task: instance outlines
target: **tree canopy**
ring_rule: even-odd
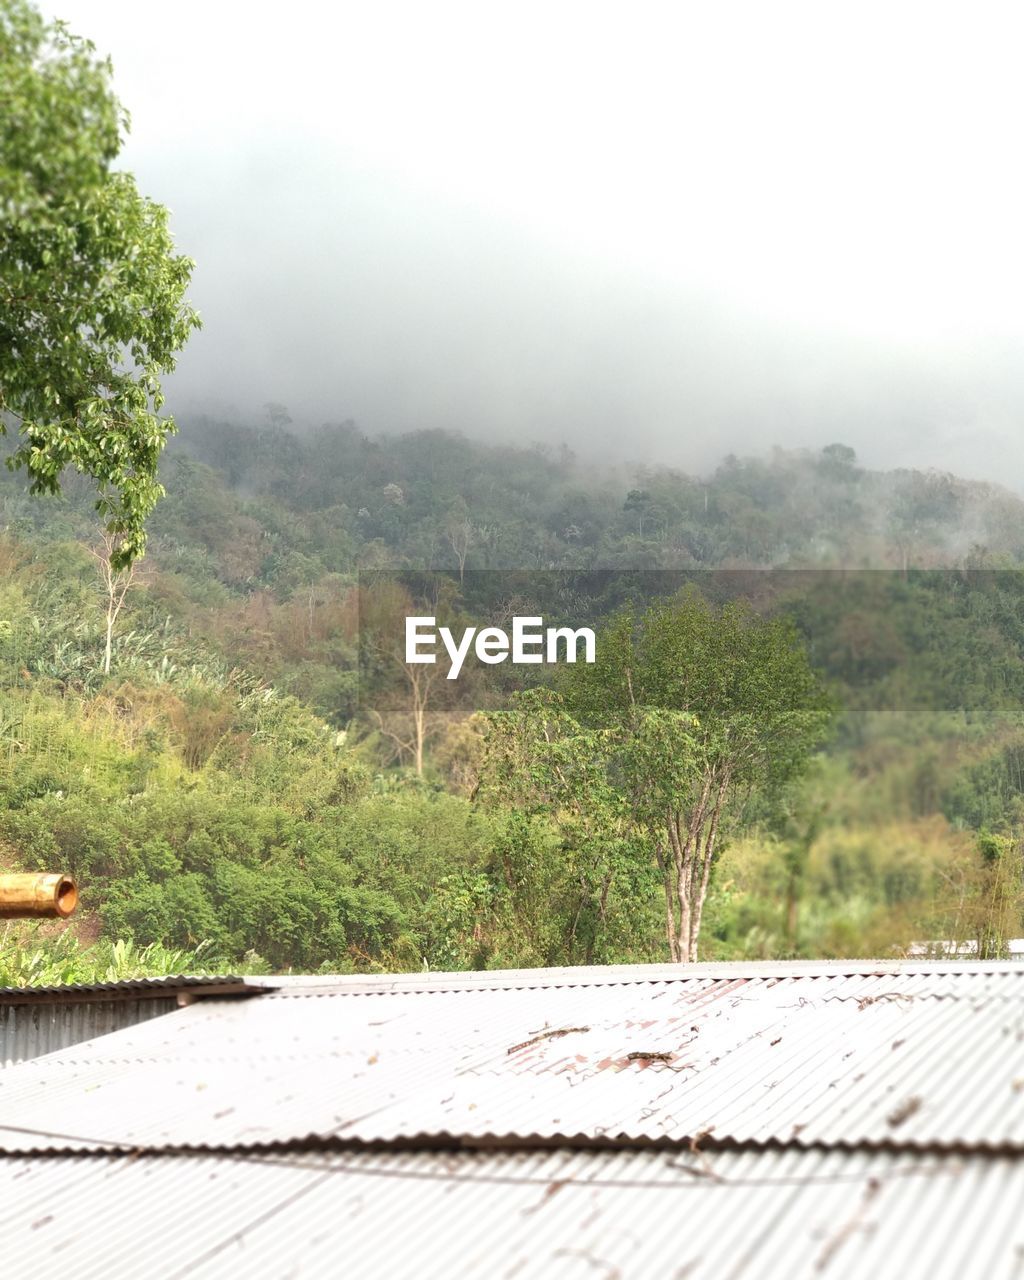
[[[169,493],[152,519],[146,573],[127,597],[105,666],[109,595],[86,548],[96,543],[90,483],[71,475],[59,504],[28,499],[22,474],[0,472],[0,863],[25,869],[72,868],[87,895],[85,913],[66,929],[107,939],[90,969],[25,929],[9,937],[10,978],[116,973],[106,944],[122,938],[152,967],[208,941],[199,963],[369,970],[650,962],[668,957],[664,854],[670,839],[660,797],[689,801],[699,760],[721,758],[722,736],[699,737],[756,695],[773,648],[753,635],[721,625],[722,604],[738,589],[794,623],[781,674],[807,656],[839,704],[837,723],[807,772],[788,779],[791,722],[774,677],[755,725],[735,719],[738,743],[758,724],[779,726],[782,736],[753,743],[752,764],[771,763],[772,782],[734,781],[719,823],[698,941],[702,960],[890,955],[919,939],[972,944],[990,954],[1021,933],[1020,833],[1024,825],[1023,663],[1024,583],[1018,570],[956,571],[707,574],[697,580],[714,604],[682,625],[666,592],[675,575],[503,573],[487,588],[473,567],[460,579],[443,534],[449,505],[430,508],[428,494],[448,476],[466,492],[480,538],[469,558],[486,554],[485,507],[502,549],[525,503],[536,547],[570,517],[602,558],[634,536],[622,502],[630,482],[576,492],[548,455],[439,437],[296,437],[194,430],[195,450],[224,451],[213,470],[187,456],[188,423],[161,469]],[[616,653],[602,627],[633,601],[631,678],[639,710],[632,716],[623,663],[573,669],[587,688],[539,685],[512,703],[488,745],[481,730],[513,685],[503,664],[472,672],[429,702],[422,777],[409,750],[397,754],[375,719],[404,739],[413,697],[388,649],[358,658],[406,610],[382,577],[355,578],[362,557],[444,556],[444,584],[421,571],[401,578],[453,625],[516,611],[594,621],[602,657]],[[807,510],[793,506],[794,487],[869,539],[914,473],[824,478],[816,455],[779,455],[708,477],[708,555],[722,561],[731,529],[714,514],[749,490],[797,547]],[[1024,525],[1018,500],[958,481],[975,529],[992,519],[992,553],[1010,555]],[[665,512],[692,492],[687,476],[646,479]],[[851,484],[877,523],[867,525],[836,501]],[[913,559],[937,557],[960,530],[951,524]],[[644,618],[661,600],[667,612],[664,646]],[[1005,842],[1005,856],[990,858],[981,828]],[[383,515],[363,529],[357,499]],[[655,668],[646,658],[674,645],[676,655]],[[382,496],[389,483],[402,487],[403,505]],[[705,518],[702,486],[694,520]]]
[[[654,862],[664,892],[666,941],[673,961],[696,961],[704,906],[717,851],[736,798],[755,790],[769,791],[798,774],[829,721],[830,705],[789,620],[760,617],[742,602],[715,608],[694,592],[679,598],[654,604],[638,621],[624,613],[601,634],[596,665],[574,667],[556,695],[529,693],[514,699],[514,711],[491,713],[485,776],[505,801],[529,810],[541,806],[555,815],[567,850],[580,861],[585,902],[595,901],[603,924],[611,890],[625,878],[635,882],[635,862]]]
[[[163,492],[156,478],[157,463],[174,422],[162,416],[161,375],[169,372],[199,318],[184,298],[194,263],[174,250],[166,208],[141,195],[131,174],[113,169],[129,121],[112,90],[110,62],[97,57],[93,44],[71,34],[62,22],[49,23],[25,0],[0,0],[0,424],[5,432],[13,423],[21,437],[10,464],[27,468],[33,492],[60,492],[62,472],[70,466],[95,479],[101,494],[96,504],[110,533],[117,535],[117,562],[127,564],[145,549],[145,521]]]

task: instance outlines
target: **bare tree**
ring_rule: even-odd
[[[449,543],[456,556],[459,568],[460,584],[464,581],[465,566],[474,533],[474,527],[467,517],[451,516],[446,525],[446,532]]]
[[[411,664],[398,661],[406,682],[406,698],[403,706],[384,712],[376,708],[370,709],[380,734],[392,744],[396,758],[400,761],[411,758],[418,776],[423,774],[426,743],[436,727],[430,712],[433,691],[441,670],[437,665]]]
[[[102,590],[106,606],[104,664],[104,674],[109,674],[111,668],[113,631],[127,594],[135,579],[137,562],[133,561],[127,568],[116,568],[113,563],[120,546],[120,536],[105,530],[101,533],[99,545],[88,548],[98,564]]]
[[[453,690],[441,663],[410,663],[406,661],[405,640],[405,619],[414,614],[432,612],[440,617],[446,613],[444,599],[436,595],[432,603],[425,599],[414,602],[408,591],[398,583],[385,582],[360,590],[360,646],[374,672],[364,705],[380,736],[391,745],[393,759],[414,765],[418,776],[423,773],[427,745],[441,726],[443,712],[452,697]]]

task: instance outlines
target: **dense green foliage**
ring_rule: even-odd
[[[564,855],[575,867],[581,900],[569,933],[573,942],[585,920],[589,939],[584,959],[591,963],[607,927],[611,902],[626,890],[633,900],[626,914],[641,919],[653,876],[664,892],[666,944],[673,961],[697,961],[703,914],[719,844],[742,817],[737,800],[757,791],[769,799],[799,775],[828,723],[828,705],[792,624],[781,618],[763,618],[741,601],[715,608],[693,590],[651,606],[639,619],[626,612],[614,618],[598,639],[596,664],[566,667],[554,693],[534,689],[512,697],[512,710],[490,712],[482,772],[482,786],[508,805],[557,826]]]
[[[588,467],[562,450],[485,445],[440,431],[373,439],[347,423],[300,435],[276,426],[249,428],[202,419],[184,423],[160,467],[168,493],[150,518],[151,558],[161,571],[149,590],[169,612],[187,615],[189,628],[281,689],[297,695],[340,728],[356,708],[352,669],[357,628],[348,593],[356,569],[432,566],[459,572],[459,547],[465,551],[465,572],[509,567],[531,572],[567,568],[692,570],[774,566],[916,569],[954,565],[983,570],[1024,563],[1024,502],[999,488],[931,473],[867,471],[833,447],[818,454],[777,452],[768,460],[729,459],[705,479],[666,469],[612,472]],[[57,502],[29,503],[14,479],[0,486],[2,522],[21,536],[94,538],[88,486],[72,476]],[[646,494],[642,536],[635,505],[637,492]]]
[[[111,66],[61,24],[48,24],[27,0],[0,0],[0,430],[14,423],[19,441],[10,461],[27,469],[33,492],[55,493],[68,466],[93,478],[101,489],[97,507],[117,541],[116,554],[125,565],[145,546],[145,522],[161,493],[156,477],[158,458],[173,424],[158,416],[162,400],[159,377],[168,372],[198,319],[184,299],[193,263],[173,250],[166,209],[140,195],[131,174],[113,169],[127,121],[111,89]]]
[[[165,213],[114,167],[127,121],[111,91],[110,65],[25,0],[0,0],[0,445],[8,466],[0,490],[0,866],[71,870],[88,906],[72,925],[5,931],[0,982],[85,980],[182,967],[344,969],[525,965],[649,959],[703,956],[888,953],[918,938],[972,941],[989,955],[1020,927],[1024,661],[1024,504],[1007,492],[931,472],[869,472],[846,446],[725,462],[708,478],[659,467],[594,469],[560,448],[489,446],[441,431],[372,438],[348,423],[297,434],[275,404],[263,428],[200,419],[188,427],[156,475],[169,433],[159,382],[199,321],[184,299],[193,264],[174,250]],[[409,668],[396,647],[396,621],[422,596],[453,622],[490,607],[483,570],[506,569],[504,613],[529,597],[562,621],[582,610],[604,627],[602,661],[559,685],[512,699],[506,672],[467,677],[457,693],[431,668]],[[778,567],[839,570],[838,575],[722,575]],[[833,738],[822,744],[827,682],[839,713]],[[358,581],[367,570],[407,570],[408,583]],[[691,594],[666,604],[687,572]]]
[[[493,537],[549,546],[546,517],[571,488],[593,516],[592,531],[540,563],[614,560],[629,549],[633,476],[592,475],[572,459],[433,436],[371,441],[349,428],[338,433],[339,461],[328,466],[323,435],[310,439],[255,431],[252,440],[210,425],[186,429],[162,468],[169,495],[154,515],[151,550],[115,629],[111,675],[102,673],[105,602],[95,564],[83,547],[92,526],[86,482],[71,477],[61,498],[30,502],[14,475],[0,481],[0,517],[10,532],[0,543],[0,841],[6,865],[71,868],[81,877],[86,908],[72,928],[87,946],[96,937],[185,950],[204,944],[207,965],[343,969],[522,965],[666,959],[664,895],[653,860],[629,860],[597,931],[601,895],[581,895],[580,841],[565,813],[481,792],[482,726],[471,705],[438,702],[420,778],[356,700],[357,567],[414,562],[417,545],[458,578],[458,562],[445,549],[443,506],[431,508],[417,466],[441,495],[464,485],[467,513],[488,502]],[[669,472],[643,478],[647,491],[708,494],[709,568],[736,561],[725,549],[737,526],[712,512],[740,507],[740,495],[754,493],[764,522],[792,530],[800,564],[813,558],[789,506],[795,489],[820,513],[843,486],[860,496],[834,535],[856,565],[876,554],[893,572],[779,575],[757,607],[786,612],[840,709],[834,732],[803,782],[745,791],[711,869],[701,935],[702,956],[886,953],[915,939],[980,937],[992,919],[992,874],[978,843],[983,825],[1005,842],[998,930],[1015,932],[1013,880],[1019,823],[1024,587],[1017,572],[984,567],[1016,560],[1016,499],[986,487],[942,480],[957,502],[944,504],[903,571],[899,545],[885,541],[893,498],[919,479],[857,471],[828,453],[725,465],[704,484]],[[371,505],[399,475],[406,485],[391,528],[364,528],[357,496]],[[600,605],[610,617],[638,583],[627,572],[611,577]],[[614,829],[595,827],[592,870],[621,852]],[[917,566],[945,562],[957,571],[931,574]]]
[[[0,986],[50,986],[69,983],[82,984],[103,983],[172,975],[226,973],[229,968],[221,961],[208,962],[205,945],[189,950],[168,948],[156,942],[140,948],[131,942],[102,940],[86,948],[73,932],[47,933],[39,928],[8,921],[0,934]],[[258,971],[253,966],[231,966],[231,973]]]

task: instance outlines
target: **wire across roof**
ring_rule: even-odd
[[[688,1153],[558,1150],[545,1152],[357,1153],[0,1159],[0,1216],[5,1274],[98,1280],[140,1274],[151,1280],[216,1280],[221,1277],[382,1277],[593,1280],[632,1277],[684,1277],[688,1280],[757,1280],[774,1276],[861,1280],[866,1276],[1007,1277],[1019,1274],[1024,1165],[1015,1159],[800,1151]]]

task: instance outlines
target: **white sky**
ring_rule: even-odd
[[[731,448],[849,440],[866,454],[1005,477],[1008,449],[1016,479],[1024,481],[1024,450],[1015,443],[1024,402],[1024,169],[1022,159],[1024,8],[980,3],[744,3],[392,2],[271,4],[181,0],[169,7],[124,0],[61,0],[44,5],[114,57],[117,87],[134,120],[124,159],[148,193],[172,206],[179,243],[199,260],[194,292],[208,326],[182,359],[179,393],[220,396],[245,408],[276,398],[315,420],[354,414],[370,429],[448,424],[476,431],[554,433],[580,445],[586,417],[599,443],[614,446],[625,414],[638,448],[696,466]]]

